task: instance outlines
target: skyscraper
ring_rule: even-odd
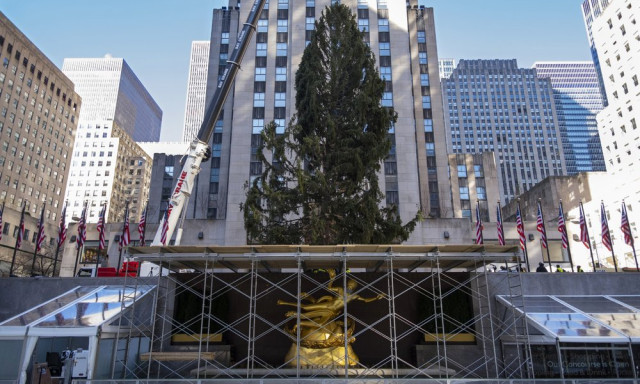
[[[602,77],[600,65],[600,61],[593,37],[592,26],[594,22],[608,6],[611,0],[584,0],[582,6],[583,19],[584,19],[587,35],[589,41],[591,53],[594,65],[596,69],[596,74],[598,78],[598,82],[603,101],[604,107],[608,104],[603,77]]]
[[[107,222],[122,220],[126,201],[130,201],[130,214],[135,218],[147,198],[151,172],[151,159],[135,142],[136,140],[157,141],[159,137],[162,111],[122,58],[65,59],[62,70],[74,82],[85,107],[80,113],[77,138],[74,149],[66,196],[69,202],[68,219],[79,216],[84,202],[88,200],[87,222],[97,222],[101,205],[107,204]]]
[[[209,59],[210,41],[192,41],[191,50],[189,72],[185,110],[184,124],[182,140],[186,142],[190,142],[195,138],[202,123],[205,107]],[[224,56],[219,59],[225,60]]]
[[[383,0],[361,0],[348,3],[376,57],[381,75],[387,82],[382,104],[393,108],[398,114],[398,121],[389,133],[393,148],[384,163],[380,183],[388,204],[397,204],[402,219],[407,222],[420,210],[433,217],[452,217],[451,197],[438,66],[433,9],[418,6],[418,1],[402,2]],[[293,2],[287,1],[271,2],[261,15],[254,38],[247,52],[213,136],[211,161],[204,163],[196,185],[197,191],[192,198],[196,207],[187,211],[187,218],[200,218],[205,211],[207,218],[223,220],[228,244],[245,243],[243,217],[239,207],[245,199],[244,185],[262,172],[256,154],[262,128],[273,119],[278,124],[281,133],[295,112],[294,77],[306,45],[310,41],[315,22],[325,7],[332,4],[333,0],[309,0],[302,4],[304,12],[298,12],[300,4],[296,4],[296,12],[289,8]],[[238,7],[238,1],[230,0],[228,8],[214,10],[207,94],[208,100],[224,67],[229,50],[234,46],[240,20],[245,20],[250,7]],[[166,202],[154,202],[160,211]]]
[[[533,65],[539,78],[547,78],[551,81],[566,165],[568,176],[581,172],[606,170],[596,123],[596,115],[603,107],[603,101],[594,64],[590,62],[537,62]]]
[[[480,153],[495,150],[501,200],[504,204],[548,176],[566,174],[551,84],[548,79],[538,79],[534,69],[518,68],[516,60],[460,60],[451,77],[443,80],[443,91],[445,103],[445,115],[448,119],[449,146],[452,153]]]
[[[8,257],[11,262],[10,248],[15,244],[15,237],[11,236],[19,225],[23,205],[26,213],[23,250],[33,246],[36,230],[36,222],[44,205],[45,231],[47,248],[50,240],[55,253],[56,226],[64,203],[66,184],[81,103],[73,83],[0,11],[0,145],[0,202],[4,202],[1,231],[3,235],[0,256],[0,269],[4,269]],[[32,273],[28,268],[25,273]]]

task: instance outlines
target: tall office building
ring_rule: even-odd
[[[4,202],[5,208],[2,218],[2,230],[0,270],[5,270],[7,255],[11,260],[11,248],[15,243],[21,212],[24,205],[26,214],[25,224],[26,234],[22,249],[30,248],[33,253],[37,221],[43,207],[45,208],[45,228],[47,252],[51,246],[55,253],[56,226],[62,209],[81,100],[75,90],[74,84],[0,11],[0,144],[0,202]]]
[[[151,159],[134,141],[158,141],[162,114],[161,110],[124,60],[120,58],[90,58],[85,59],[64,59],[62,71],[76,84],[76,90],[82,98],[84,107],[79,117],[78,133],[74,149],[67,190],[68,212],[69,219],[80,216],[84,202],[88,202],[87,222],[96,222],[102,205],[107,204],[107,222],[123,221],[125,204],[129,200],[131,217],[136,220],[147,198],[151,173]]]
[[[539,78],[548,78],[551,82],[562,141],[564,156],[568,175],[591,171],[605,171],[606,169],[596,122],[596,115],[603,107],[603,101],[594,64],[590,62],[537,62],[533,65]]]
[[[406,2],[382,0],[345,1],[356,16],[359,25],[376,56],[381,75],[388,82],[382,104],[394,108],[398,115],[398,121],[389,133],[393,146],[381,172],[380,183],[388,204],[397,204],[403,221],[408,221],[420,210],[433,217],[452,217],[451,198],[436,44],[433,9],[419,6],[417,0]],[[278,125],[280,133],[295,113],[295,99],[294,78],[304,50],[310,40],[315,21],[319,19],[324,8],[331,5],[332,0],[308,0],[302,3],[285,0],[271,1],[260,17],[255,35],[249,47],[213,136],[211,161],[204,163],[196,187],[198,191],[191,199],[196,207],[187,211],[187,218],[223,219],[228,244],[245,243],[243,217],[239,208],[245,197],[244,184],[262,172],[256,152],[262,128],[273,119]],[[238,7],[238,1],[231,0],[227,8],[214,10],[207,94],[209,100],[224,69],[228,52],[234,45],[239,26],[246,18],[250,7]],[[154,202],[159,208],[156,213],[166,209],[166,202]]]
[[[515,60],[460,60],[451,77],[443,80],[442,85],[445,103],[445,115],[448,119],[449,145],[452,153],[478,153],[495,151],[501,200],[503,204],[516,197],[546,177],[552,175],[564,175],[566,171],[551,84],[549,79],[538,79],[534,69],[519,69]]]
[[[187,89],[184,123],[182,141],[189,142],[195,138],[202,123],[205,110],[206,92],[209,61],[210,41],[192,41]],[[227,60],[227,56],[222,55],[219,60]]]
[[[607,267],[614,268],[612,253],[601,242],[600,215],[601,201],[605,205],[613,240],[613,250],[619,267],[635,267],[635,262],[631,247],[626,245],[619,231],[621,205],[623,201],[627,207],[629,223],[636,240],[640,226],[640,177],[637,170],[640,165],[640,91],[640,26],[637,22],[640,17],[640,4],[635,0],[592,1],[594,18],[588,27],[599,62],[608,104],[596,117],[608,176],[606,181],[601,182],[592,187],[590,201],[585,201],[584,208],[591,237],[598,259]],[[577,218],[577,212],[567,212]]]
[[[443,58],[438,60],[439,68],[439,74],[441,79],[448,78],[450,77],[452,73],[456,66],[456,60],[451,58]]]
[[[607,7],[611,0],[584,0],[582,6],[582,11],[593,62],[596,69],[596,74],[598,78],[599,89],[603,99],[603,104],[605,107],[608,103],[605,88],[604,80],[602,76],[600,65],[600,61],[593,37],[592,26],[596,19],[599,18],[602,13]]]

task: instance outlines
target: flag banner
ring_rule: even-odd
[[[62,245],[66,239],[66,223],[65,221],[67,206],[66,202],[61,213],[61,214],[58,231],[58,247],[62,246]]]
[[[622,205],[621,230],[622,230],[624,236],[624,240],[627,245],[634,246],[634,241],[629,221],[627,212],[626,205],[623,200]]]
[[[476,236],[475,243],[478,244],[482,244],[484,243],[483,236],[483,229],[484,229],[479,210],[479,204],[477,204],[476,209]]]
[[[125,216],[124,220],[122,233],[120,239],[119,245],[119,249],[122,250],[123,248],[128,246],[130,242],[129,223],[129,214],[128,203],[127,206],[125,210]]]
[[[147,204],[141,214],[138,227],[139,235],[139,246],[145,246],[145,239],[146,223],[146,219],[148,204]]]
[[[526,240],[523,222],[519,205],[518,206],[516,216],[517,231],[519,236],[520,243],[520,247],[523,251],[524,250],[526,245]]]
[[[605,209],[603,201],[601,204],[601,230],[602,244],[610,251],[612,251],[612,242],[609,230]]]
[[[85,242],[86,238],[86,218],[87,202],[85,202],[83,208],[82,213],[80,219],[77,229],[78,233],[76,244],[77,249],[81,249],[83,246]]]
[[[504,231],[503,226],[501,212],[500,206],[498,204],[497,209],[497,233],[499,245],[505,245]]]
[[[168,226],[168,220],[169,216],[168,213],[168,209],[165,213],[162,225],[161,237],[161,241],[162,245],[166,245],[167,240]]]
[[[540,234],[541,239],[541,243],[544,248],[548,248],[548,245],[545,226],[540,202],[538,202],[537,224],[537,229]]]
[[[559,204],[558,225],[558,230],[562,235],[562,247],[565,249],[569,248],[568,247],[568,237],[564,216],[562,205],[563,204]]]
[[[24,219],[25,209],[25,205],[23,205],[23,207],[20,222],[18,229],[16,245],[15,248],[18,249],[20,248],[23,240],[24,232],[25,228]]]
[[[105,230],[106,224],[105,219],[106,209],[106,205],[104,205],[100,211],[98,220],[97,229],[99,237],[99,250],[101,250],[105,249],[106,245],[105,238]]]
[[[580,240],[585,246],[585,247],[590,249],[590,243],[587,226],[583,209],[582,203],[580,203]]]
[[[41,250],[45,239],[44,224],[44,216],[45,206],[43,205],[39,221],[38,222],[38,228],[36,244],[36,255]]]

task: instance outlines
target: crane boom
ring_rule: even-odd
[[[211,101],[206,109],[203,121],[197,136],[190,145],[183,167],[168,204],[167,212],[162,219],[151,246],[162,246],[169,242],[178,223],[180,221],[176,237],[175,244],[180,245],[183,223],[189,198],[197,175],[201,170],[200,165],[210,157],[211,151],[208,144],[214,132],[215,123],[218,119],[249,44],[252,34],[255,30],[261,13],[267,0],[255,0],[241,31],[238,35],[236,43],[222,75],[217,84],[216,90]]]

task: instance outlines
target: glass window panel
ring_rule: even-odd
[[[630,337],[640,337],[640,315],[635,313],[609,313],[605,314],[601,313],[602,314],[589,314],[593,317],[605,324],[621,332]]]
[[[592,313],[629,313],[631,310],[602,296],[562,296],[557,298],[578,309],[583,312],[591,314]]]
[[[97,288],[95,287],[78,287],[74,290],[63,295],[53,300],[38,306],[18,317],[11,319],[1,325],[12,326],[24,326],[30,324],[43,317],[61,308],[86,295]]]
[[[622,335],[590,319],[583,314],[573,313],[537,313],[526,315],[554,334],[560,337],[621,337]]]
[[[612,296],[612,298],[632,307],[633,307],[638,311],[640,311],[640,296]]]

